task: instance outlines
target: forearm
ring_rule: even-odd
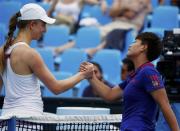
[[[176,118],[169,104],[170,103],[166,104],[163,108],[162,106],[161,109],[166,120],[171,130],[172,131],[180,131]]]
[[[55,94],[58,94],[67,90],[74,87],[74,86],[82,80],[84,79],[84,76],[80,73],[82,72],[78,72],[78,73],[68,78],[63,80],[59,80],[58,83],[57,87],[58,85],[57,89],[58,87],[58,89]]]
[[[76,42],[69,42],[65,44],[56,48],[55,47],[55,51],[58,55],[59,54],[65,51],[66,50],[71,48],[74,47],[75,43]]]
[[[111,95],[109,95],[111,91],[111,88],[106,85],[101,81],[99,80],[95,77],[93,77],[93,78],[88,80],[92,86],[94,89],[95,87],[95,89],[98,93],[103,99],[110,100],[109,96]]]
[[[169,102],[166,92],[164,88],[157,90],[153,92],[152,93],[153,98],[154,98],[159,105],[164,116],[164,117],[166,120],[171,130],[172,131],[179,131],[179,127],[175,116],[173,112],[169,103]]]
[[[66,50],[70,48],[73,48],[75,44],[75,42],[68,42],[68,43],[62,46],[62,51]]]

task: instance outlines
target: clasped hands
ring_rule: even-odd
[[[88,62],[85,62],[81,63],[79,70],[79,72],[83,73],[83,74],[86,80],[87,79],[91,79],[93,77],[94,69],[94,65],[92,63]]]

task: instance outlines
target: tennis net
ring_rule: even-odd
[[[120,124],[121,118],[121,114],[107,115],[61,115],[61,116],[53,114],[47,113],[42,114],[44,115],[38,116],[20,116],[15,115],[7,116],[1,116],[0,119],[0,131],[119,131]]]

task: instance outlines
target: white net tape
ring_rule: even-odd
[[[14,118],[18,119],[31,122],[40,123],[96,123],[111,122],[115,122],[119,123],[121,121],[122,117],[122,115],[120,114],[103,115],[59,115],[48,113],[43,113],[43,115],[33,116],[24,115],[24,117],[21,113],[21,115],[13,115],[13,114],[6,116],[2,116],[1,115],[0,120],[4,120],[9,119],[13,117],[16,117]]]

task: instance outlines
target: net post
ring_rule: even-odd
[[[13,117],[12,118],[8,120],[8,131],[16,131],[16,119],[17,118]]]

